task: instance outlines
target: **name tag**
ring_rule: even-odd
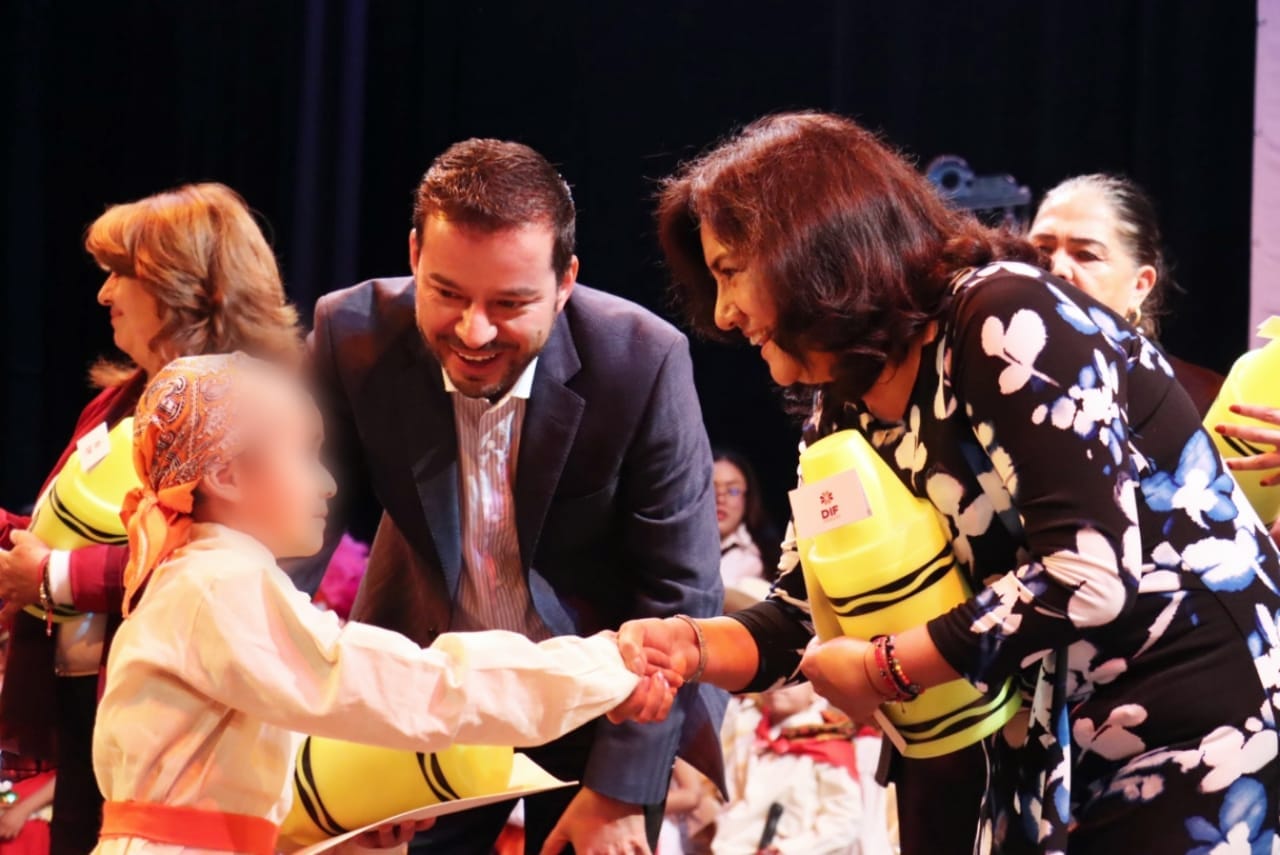
[[[76,443],[80,465],[83,471],[87,473],[99,464],[108,456],[110,449],[110,442],[108,429],[106,423],[102,422],[81,437]]]
[[[870,517],[870,509],[860,481],[855,471],[848,470],[813,483],[804,484],[789,493],[796,533],[801,539],[808,539],[840,527]]]

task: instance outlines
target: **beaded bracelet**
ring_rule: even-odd
[[[50,575],[50,563],[53,552],[49,552],[45,557],[40,566],[40,581],[38,595],[41,608],[45,611],[45,631],[47,637],[52,637],[54,625],[54,603],[52,593]]]
[[[864,668],[867,679],[871,686],[885,703],[898,700],[898,693],[895,685],[891,685],[891,681],[884,681],[886,672],[881,670],[879,663],[880,653],[878,645],[871,643],[865,650],[863,661]]]
[[[894,654],[894,640],[892,636],[877,636],[871,640],[874,647],[876,664],[881,681],[890,699],[902,702],[914,700],[920,696],[924,690],[920,685],[910,680],[900,662]]]

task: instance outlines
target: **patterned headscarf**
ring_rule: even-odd
[[[127,618],[136,596],[158,564],[189,540],[195,490],[203,476],[228,462],[241,451],[242,437],[236,416],[237,388],[255,360],[239,353],[228,355],[192,356],[174,360],[152,377],[138,404],[134,425],[134,463],[142,485],[128,493],[121,514],[127,528],[131,556],[124,574],[124,614]]]

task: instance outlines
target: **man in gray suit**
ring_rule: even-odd
[[[338,533],[352,504],[375,499],[384,512],[353,617],[402,632],[424,645],[444,630],[507,629],[538,639],[561,634],[587,635],[637,617],[718,614],[722,599],[710,452],[695,390],[686,338],[667,323],[632,303],[576,284],[575,212],[568,186],[544,157],[524,145],[492,140],[470,140],[452,146],[432,164],[417,192],[409,250],[413,277],[369,281],[324,297],[316,308],[311,350],[341,492],[333,527]],[[659,725],[594,723],[530,755],[560,777],[583,781],[581,789],[526,800],[527,851],[628,852],[647,853],[655,841],[673,760],[678,752],[716,779],[722,774],[717,735],[724,698],[705,686],[684,687],[667,722]],[[509,805],[444,819],[416,842],[434,853],[488,853],[504,822]]]

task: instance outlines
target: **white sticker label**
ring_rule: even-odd
[[[808,539],[840,527],[870,517],[870,509],[858,475],[854,470],[848,470],[813,483],[800,485],[789,494],[797,537]]]
[[[80,465],[83,471],[87,473],[103,461],[107,457],[110,450],[110,440],[107,426],[104,422],[99,424],[80,438],[76,443]]]

